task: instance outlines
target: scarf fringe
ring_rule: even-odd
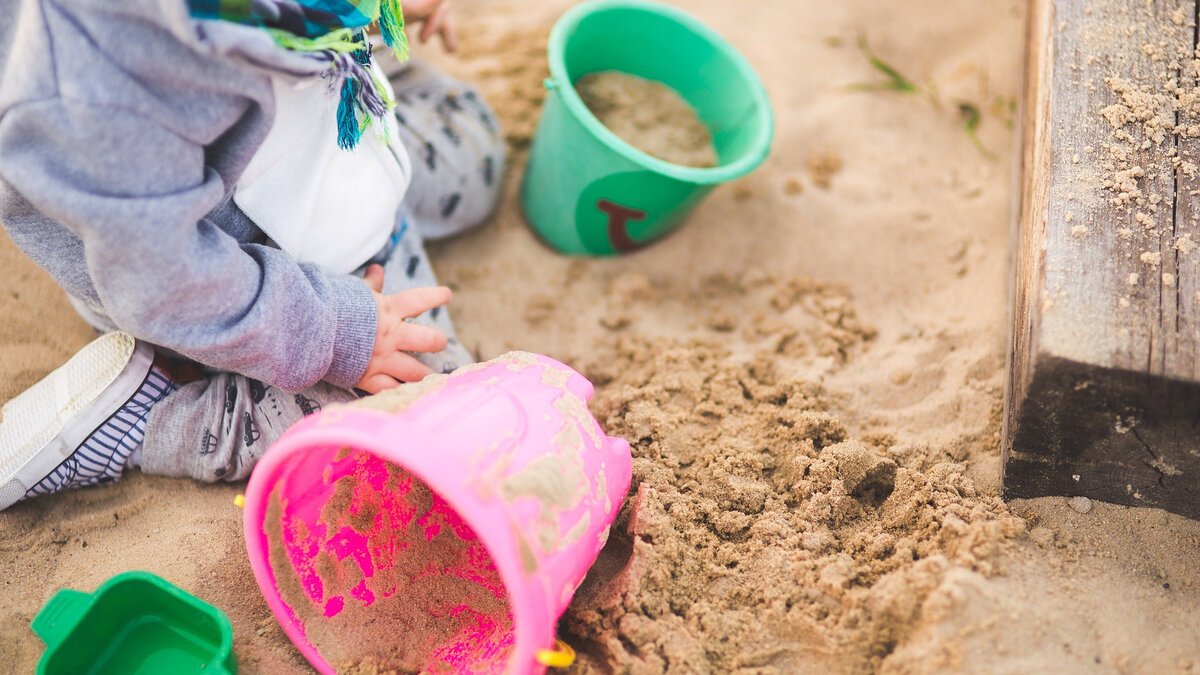
[[[339,93],[338,120],[338,145],[348,150],[357,146],[363,132],[374,118],[389,114],[394,108],[394,104],[381,82],[377,80],[370,68],[370,45],[366,43],[365,37],[360,33],[356,41],[360,48],[352,52],[326,52],[332,65],[325,75],[330,78],[330,88]],[[360,112],[363,120],[357,119]],[[385,132],[388,126],[382,125]]]
[[[402,9],[399,0],[381,0],[378,21],[384,41],[391,48],[398,61],[403,62],[409,58],[409,43],[404,28],[405,24]]]
[[[286,30],[275,28],[264,28],[276,44],[291,51],[308,53],[329,52],[348,53],[358,50],[360,46],[356,38],[362,32],[347,28],[337,29],[318,37],[311,37],[299,36]]]
[[[361,141],[361,128],[357,120],[354,101],[356,90],[361,88],[358,83],[352,80],[345,80],[342,85],[339,104],[337,112],[338,132],[337,143],[342,150],[352,150]]]
[[[395,106],[383,83],[370,68],[371,50],[363,28],[346,27],[333,29],[322,35],[310,37],[279,28],[263,26],[276,44],[291,51],[305,53],[330,64],[323,76],[329,79],[329,88],[339,99],[337,114],[339,147],[348,150],[355,148],[374,118],[391,113]],[[383,39],[400,62],[407,61],[409,54],[409,42],[404,30],[404,20],[400,0],[377,0],[358,7],[364,14],[379,25]],[[380,125],[387,141],[388,126]]]

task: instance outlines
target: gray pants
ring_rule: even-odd
[[[436,239],[453,235],[482,223],[492,212],[498,200],[504,163],[504,143],[495,118],[476,90],[419,62],[384,68],[395,87],[401,140],[412,158],[412,178],[392,240],[370,263],[383,264],[385,271],[384,294],[411,288],[438,285],[422,243],[424,238]],[[153,407],[148,416],[140,463],[144,473],[189,477],[204,481],[237,480],[246,477],[265,450],[293,423],[329,404],[353,400],[357,394],[322,382],[302,392],[287,392],[235,373],[217,372],[184,384]],[[446,308],[436,308],[416,318],[416,322],[438,328],[449,336],[448,348],[436,354],[417,354],[418,359],[438,372],[448,372],[474,360],[457,339]]]

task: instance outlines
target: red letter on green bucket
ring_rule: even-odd
[[[645,211],[634,209],[620,205],[606,199],[597,200],[596,208],[609,216],[607,228],[610,241],[615,250],[622,253],[634,251],[643,245],[632,240],[628,233],[627,225],[629,221],[640,221],[645,219],[647,215]]]

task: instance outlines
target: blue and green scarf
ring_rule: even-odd
[[[372,119],[390,113],[395,104],[385,94],[385,89],[368,68],[371,60],[371,48],[364,31],[371,23],[378,22],[384,40],[402,62],[408,57],[408,41],[404,31],[404,20],[399,0],[187,0],[191,15],[199,19],[222,20],[261,27],[266,30],[279,45],[290,50],[305,52],[331,63],[327,74],[340,97],[337,114],[339,147],[353,149]]]

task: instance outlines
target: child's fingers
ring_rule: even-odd
[[[368,266],[363,278],[368,287],[376,293],[382,293],[382,290],[385,276],[384,269],[381,265],[373,264]]]
[[[419,33],[418,38],[422,44],[426,42],[440,30],[441,25],[445,18],[447,3],[444,2],[437,6],[424,22]]]
[[[415,317],[433,308],[447,304],[452,298],[452,293],[448,287],[439,286],[437,287],[424,287],[412,289],[386,296],[384,300],[388,304],[390,309],[398,315],[407,318]]]
[[[447,52],[456,52],[458,44],[458,38],[457,23],[452,13],[447,12],[444,18],[442,27],[440,33],[443,45]]]
[[[417,352],[437,352],[445,349],[448,341],[447,336],[441,331],[431,327],[413,323],[405,323],[403,335],[397,341],[399,347],[406,351]]]
[[[403,4],[403,11],[404,19],[415,24],[428,17],[438,5],[442,4],[443,0],[406,0]]]
[[[432,369],[418,361],[412,356],[403,352],[395,352],[383,358],[380,364],[382,373],[401,382],[416,382],[433,373]]]
[[[432,35],[434,26],[433,21],[433,15],[431,15],[423,21],[417,34],[418,43],[425,44],[429,38]]]
[[[401,382],[392,377],[382,373],[376,373],[365,377],[357,384],[357,388],[365,391],[370,394],[375,394],[385,390],[399,386]]]

